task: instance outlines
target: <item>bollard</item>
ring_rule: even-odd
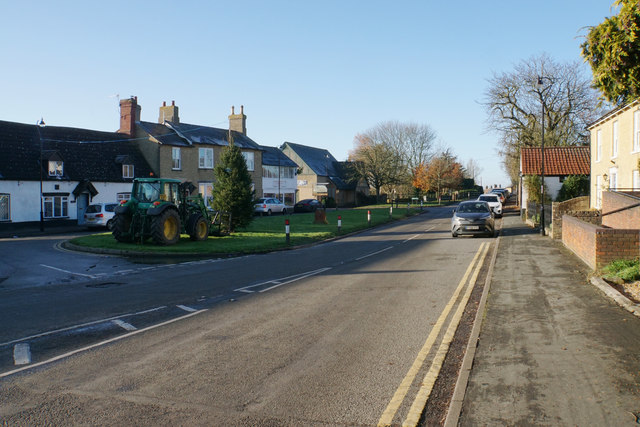
[[[342,232],[341,231],[342,220],[340,214],[338,217],[338,233]]]
[[[423,202],[421,199],[420,204],[420,209],[422,212],[423,208]]]
[[[367,216],[368,226],[371,227],[371,212],[369,209],[367,212]]]
[[[290,224],[289,219],[285,219],[285,225],[286,243],[289,244],[290,242]]]
[[[393,206],[390,206],[389,214],[389,218],[392,219],[393,211]]]

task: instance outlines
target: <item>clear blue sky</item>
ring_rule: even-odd
[[[231,105],[246,107],[248,135],[261,145],[278,146],[287,141],[328,149],[338,160],[346,159],[356,134],[387,120],[409,121],[432,126],[443,144],[452,148],[463,164],[473,157],[482,168],[482,185],[509,184],[497,156],[497,135],[486,131],[486,114],[480,103],[493,72],[511,71],[517,62],[545,52],[560,62],[581,60],[579,47],[587,28],[614,14],[609,0],[479,1],[303,1],[108,1],[8,1],[3,2],[0,24],[3,98],[0,102],[0,120],[34,123],[42,116],[48,125],[77,127],[113,131],[119,126],[118,94],[122,99],[136,94],[142,107],[142,120],[157,121],[161,101],[176,100],[182,122],[226,128]]]

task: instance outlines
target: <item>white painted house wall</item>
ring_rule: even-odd
[[[28,222],[40,220],[40,181],[0,181],[0,194],[9,194],[10,198],[10,222]],[[68,215],[67,219],[77,220],[77,212],[76,199],[72,192],[78,184],[78,182],[72,181],[43,181],[43,193],[69,193],[68,198]],[[91,182],[99,193],[89,202],[91,203],[108,202],[117,202],[117,193],[129,193],[132,187],[132,183],[123,183]]]

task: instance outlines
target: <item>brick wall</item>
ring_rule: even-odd
[[[623,259],[636,259],[640,254],[640,229],[614,229],[591,224],[565,214],[562,219],[563,223],[562,238],[563,244],[572,251],[593,269],[598,270],[614,260]]]
[[[552,202],[552,220],[551,235],[553,239],[562,239],[562,218],[565,214],[582,219],[587,222],[597,225],[601,225],[601,219],[600,212],[596,210],[589,210],[589,196],[582,196],[562,202]]]
[[[633,196],[634,193],[625,194],[611,191],[604,191],[602,195],[602,224],[605,226],[618,229],[636,229],[640,228],[640,206],[623,210],[619,210],[625,207],[640,203],[640,198]],[[608,214],[610,211],[615,213]]]

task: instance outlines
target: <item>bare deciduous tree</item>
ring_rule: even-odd
[[[517,170],[512,160],[519,157],[520,148],[524,146],[541,146],[542,111],[544,107],[545,146],[581,145],[588,142],[588,132],[585,126],[603,113],[598,107],[598,95],[592,87],[589,78],[584,75],[583,65],[578,62],[563,64],[558,63],[545,54],[520,62],[513,71],[494,75],[490,80],[483,104],[487,110],[489,130],[496,131],[501,137],[499,153],[503,158],[506,172],[510,175],[513,182],[517,182]],[[537,86],[540,79],[542,86]]]

